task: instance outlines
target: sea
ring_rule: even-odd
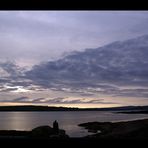
[[[78,124],[82,123],[98,121],[96,122],[106,122],[111,121],[109,122],[125,121],[141,119],[145,119],[148,118],[148,114],[126,114],[113,112],[105,111],[48,111],[46,112],[0,112],[0,130],[20,130],[24,131],[24,130],[28,131],[39,126],[48,125],[52,127],[54,121],[57,120],[60,129],[64,129],[69,136],[72,137],[81,137],[85,136],[90,135],[92,134],[82,127],[79,127]]]

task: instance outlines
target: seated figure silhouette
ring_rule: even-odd
[[[57,121],[55,120],[53,123],[53,128],[56,134],[59,133],[59,126]]]

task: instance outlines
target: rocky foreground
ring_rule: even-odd
[[[148,119],[143,119],[141,120],[128,121],[122,122],[114,122],[116,123],[108,122],[91,122],[80,124],[78,125],[82,127],[83,127],[89,131],[94,133],[96,133],[88,136],[87,137],[87,138],[91,138],[108,139],[148,139]]]
[[[44,126],[40,126],[35,128],[30,131],[24,131],[8,130],[0,130],[0,139],[27,139],[25,138],[30,139],[59,139],[57,138],[61,139],[64,139],[70,137],[66,134],[65,130],[59,129],[58,131],[54,130],[54,128],[49,127],[51,126],[46,125]]]

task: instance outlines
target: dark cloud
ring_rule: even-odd
[[[6,78],[0,78],[0,83],[3,84],[4,82],[4,84],[9,82],[10,80]]]
[[[22,97],[21,97],[11,100],[10,102],[17,103],[41,103],[41,101],[45,98],[40,98],[32,99],[28,97],[24,96]],[[5,102],[9,102],[9,101],[10,100],[6,100]],[[3,102],[4,102],[5,101],[3,101]]]
[[[0,83],[1,87],[0,88],[0,92],[9,92],[18,90],[18,87],[25,88],[31,88],[29,87],[34,88],[30,86],[32,86],[32,81],[27,79],[24,77],[24,73],[26,69],[24,68],[19,67],[15,62],[11,61],[6,61],[4,62],[0,62]]]
[[[19,98],[13,99],[13,102],[29,102],[27,100],[30,98],[26,97],[21,97]]]
[[[19,72],[18,68],[14,63],[7,61],[9,62],[0,63],[0,67],[4,69],[3,70],[10,74],[10,75],[14,76],[18,76],[18,72]]]
[[[14,80],[18,80],[23,78],[23,74],[26,69],[24,68],[19,67],[14,61],[6,61],[4,62],[0,62],[0,69],[2,70],[3,76],[2,74],[0,78],[0,82],[2,82],[2,80],[7,81],[12,80],[10,81]],[[0,73],[1,74],[1,70]]]
[[[31,79],[35,85],[39,85],[43,87],[68,92],[76,93],[81,93],[81,94],[85,91],[93,93],[95,92],[107,94],[116,94],[118,91],[120,96],[121,94],[119,87],[122,86],[148,86],[148,72],[147,68],[148,64],[148,35],[147,35],[121,42],[115,42],[105,46],[95,49],[88,49],[83,52],[77,52],[55,61],[40,64],[33,67],[32,70],[26,72],[26,78]],[[124,93],[128,96],[128,92]],[[136,91],[134,91],[135,95],[136,97]]]
[[[113,93],[114,92],[110,92],[110,94],[115,94],[112,96],[116,96],[131,97],[144,98],[148,98],[148,89],[122,89],[124,90],[117,91]]]
[[[85,93],[79,93],[80,96],[86,96],[87,97],[95,95],[92,93],[87,93],[83,92]]]
[[[1,87],[0,90],[0,92],[7,92],[16,91],[18,89],[16,88],[9,88]]]
[[[22,97],[21,97],[13,99],[6,99],[4,100],[5,99],[2,100],[1,98],[0,102],[7,102],[20,103],[25,103],[29,102],[29,98],[25,96],[24,96]]]
[[[82,99],[73,100],[66,98],[60,98],[60,97],[48,99],[46,98],[34,98],[34,99],[24,96],[25,97],[21,97],[11,100],[1,100],[1,102],[6,102],[21,103],[33,103],[48,104],[117,104],[117,103],[106,101],[105,101],[102,99],[90,99],[92,100],[82,98]]]
[[[2,92],[9,92],[19,89],[15,86],[20,86],[26,89],[31,90],[38,91],[47,90],[62,91],[66,93],[71,93],[78,94],[81,96],[87,96],[85,97],[93,96],[93,94],[100,94],[112,96],[142,97],[148,97],[147,90],[143,89],[120,89],[120,86],[128,87],[129,86],[144,87],[142,86],[148,87],[148,72],[147,68],[148,64],[148,35],[143,36],[121,42],[122,41],[118,41],[96,49],[87,49],[82,52],[74,52],[58,60],[46,62],[36,65],[29,71],[22,69],[13,62],[6,62],[0,63],[0,67],[10,75],[8,76],[4,76],[0,78],[1,85],[0,90]],[[65,100],[58,98],[59,99],[44,101],[50,103],[61,103],[62,100],[65,104]],[[41,97],[35,102],[42,102]],[[75,102],[80,103],[78,100]],[[8,87],[4,86],[7,84]]]
[[[72,100],[69,98],[61,98],[57,97],[59,98],[54,98],[50,99],[43,103],[54,104],[115,104],[112,102],[106,102],[102,99],[90,99],[92,100],[81,98],[83,99]]]

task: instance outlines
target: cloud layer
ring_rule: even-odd
[[[0,14],[0,59],[3,60],[7,59],[10,60],[15,60],[21,65],[29,66],[39,62],[44,61],[51,60],[57,58],[63,54],[68,52],[75,51],[80,51],[86,48],[98,47],[118,39],[123,40],[147,33],[148,33],[148,29],[147,25],[148,19],[147,11],[109,11],[1,11]]]
[[[35,85],[39,85],[46,88],[51,88],[63,91],[70,91],[79,93],[84,91],[89,92],[95,92],[107,94],[124,95],[126,96],[125,89],[120,89],[119,85],[120,86],[146,87],[148,86],[148,72],[147,68],[148,64],[148,35],[139,37],[121,42],[115,42],[105,46],[99,48],[93,49],[88,49],[83,52],[77,52],[69,55],[61,59],[54,61],[47,62],[33,67],[32,70],[26,72],[26,77],[31,80]],[[137,96],[136,91],[139,95],[138,89],[135,89],[133,95]],[[131,96],[127,88],[127,95]],[[141,96],[147,97],[146,94]]]
[[[147,99],[148,97],[148,35],[142,35],[147,33],[148,12],[143,11],[139,12],[129,11],[124,12],[94,11],[90,12],[86,11],[80,12],[65,12],[48,11],[42,12],[28,12],[18,11],[6,12],[0,12],[0,83],[0,102],[7,102],[31,103],[64,104],[107,104],[118,103],[118,101],[112,99],[112,101],[105,99],[108,97],[126,99],[124,98]],[[72,99],[75,97],[79,99]],[[105,44],[110,42],[110,44]]]
[[[11,101],[14,102],[31,103],[64,104],[75,104],[100,103],[104,104],[104,100],[97,99],[84,101],[83,98],[94,98],[94,94],[100,95],[104,95],[112,97],[127,97],[144,98],[148,98],[148,72],[147,68],[148,64],[148,35],[144,35],[136,38],[123,41],[117,41],[99,48],[91,49],[87,49],[84,51],[78,52],[74,52],[60,59],[53,61],[46,62],[33,66],[31,70],[23,69],[11,62],[0,63],[1,71],[3,75],[0,80],[1,86],[0,91],[4,93],[5,92],[27,92],[31,91],[35,92],[39,92],[47,90],[58,91],[71,94],[79,94],[82,98],[82,100],[80,99],[75,100],[58,97],[52,99],[38,98],[29,98],[22,96]],[[111,102],[105,100],[108,104]]]

